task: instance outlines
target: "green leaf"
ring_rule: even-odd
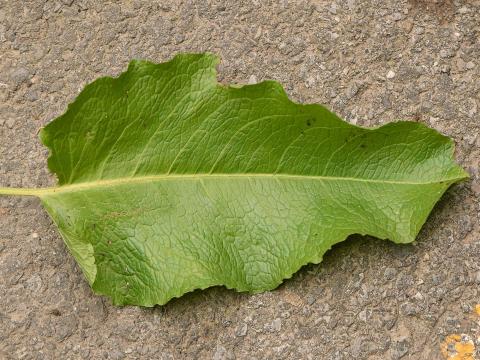
[[[132,60],[127,71],[116,78],[100,78],[87,86],[64,114],[47,125],[41,133],[41,140],[50,149],[49,168],[58,176],[60,187],[45,189],[0,189],[2,194],[23,194],[39,196],[95,292],[110,296],[114,304],[134,304],[148,306],[164,303],[194,289],[221,285],[241,291],[257,292],[275,288],[306,263],[319,263],[327,250],[351,234],[366,234],[400,243],[413,242],[434,205],[449,186],[468,175],[453,161],[453,141],[418,123],[398,121],[372,130],[348,124],[320,105],[300,105],[289,100],[281,85],[273,81],[239,87],[227,87],[217,83],[215,67],[219,59],[211,54],[183,55],[162,64]]]

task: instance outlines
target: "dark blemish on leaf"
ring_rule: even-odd
[[[367,145],[363,144],[358,145],[361,146],[359,147],[363,149],[367,147],[365,146]]]
[[[308,118],[306,121],[306,125],[309,126],[310,126],[317,120],[314,118]]]
[[[112,243],[111,239],[110,241],[109,239],[107,242],[108,245],[111,245]]]
[[[96,224],[94,223],[93,222],[92,227],[95,231],[96,227]]]

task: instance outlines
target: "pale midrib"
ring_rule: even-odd
[[[226,179],[251,178],[256,179],[267,178],[281,180],[281,179],[292,180],[336,181],[359,182],[377,184],[416,185],[423,185],[455,182],[464,178],[462,177],[450,178],[427,182],[398,181],[392,180],[369,179],[346,177],[322,176],[299,175],[281,174],[182,174],[158,175],[111,179],[93,181],[47,188],[18,188],[0,187],[0,194],[9,195],[41,196],[68,192],[80,191],[104,187],[109,187],[113,186],[164,181],[181,180],[220,179]]]

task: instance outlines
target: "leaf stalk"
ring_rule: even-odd
[[[47,189],[31,188],[22,188],[4,187],[0,187],[0,195],[11,195],[32,196],[40,196]]]

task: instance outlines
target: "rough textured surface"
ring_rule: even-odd
[[[115,75],[125,68],[130,58],[144,58],[159,62],[179,51],[213,51],[223,56],[219,74],[222,81],[245,83],[271,78],[281,81],[296,101],[324,103],[348,121],[371,126],[398,118],[419,120],[456,139],[457,158],[472,175],[471,181],[450,190],[435,210],[415,245],[399,246],[369,238],[354,237],[330,251],[322,264],[306,267],[276,291],[252,296],[239,294],[219,288],[193,293],[157,309],[115,308],[102,298],[94,296],[37,199],[0,197],[0,358],[138,358],[287,359],[296,358],[369,359],[439,359],[453,354],[459,338],[479,349],[480,317],[473,312],[479,300],[480,271],[479,202],[480,189],[478,162],[480,145],[479,128],[480,84],[479,1],[383,1],[247,2],[161,1],[157,6],[150,2],[130,1],[124,5],[72,0],[68,1],[0,1],[0,184],[7,186],[47,186],[55,182],[46,169],[46,151],[37,139],[38,129],[63,111],[84,85],[100,75]]]

